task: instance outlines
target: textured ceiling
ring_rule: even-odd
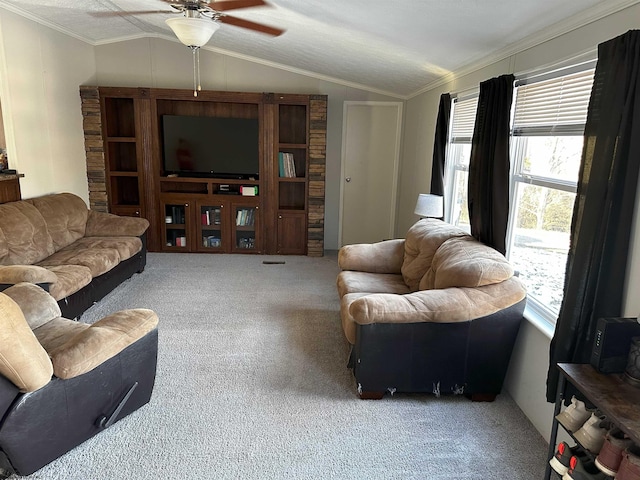
[[[448,73],[480,61],[512,53],[513,45],[529,46],[634,3],[640,0],[401,0],[395,2],[378,0],[270,0],[270,6],[237,10],[228,13],[238,17],[286,29],[285,34],[275,38],[225,24],[215,33],[208,46],[228,53],[252,58],[337,81],[403,97],[410,96]],[[156,0],[0,0],[0,6],[94,44],[99,44],[146,36],[159,36],[175,39],[163,20],[176,15],[167,3]],[[162,13],[105,17],[99,13],[137,11],[143,10],[167,10],[167,14]]]

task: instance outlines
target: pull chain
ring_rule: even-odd
[[[201,91],[200,78],[199,51],[199,46],[191,46],[192,51],[193,65],[193,85],[194,89],[193,93],[194,97],[198,97],[198,91]]]

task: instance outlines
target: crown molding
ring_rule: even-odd
[[[410,99],[464,76],[534,47],[613,14],[639,3],[640,0],[608,0],[598,4],[591,8],[560,22],[556,23],[545,29],[518,42],[512,44],[491,54],[480,58],[459,69],[431,82],[415,92],[406,97]]]

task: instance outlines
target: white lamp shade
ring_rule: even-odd
[[[191,47],[201,47],[207,43],[215,32],[220,26],[220,24],[208,18],[200,18],[174,17],[166,20],[166,23],[171,29],[180,41],[185,45]]]
[[[428,194],[419,194],[414,213],[422,217],[443,218],[443,197],[438,195]]]

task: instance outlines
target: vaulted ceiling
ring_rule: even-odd
[[[226,12],[240,18],[285,29],[284,35],[273,37],[223,23],[206,46],[217,51],[371,90],[407,98],[450,73],[470,65],[487,63],[546,40],[640,1],[636,0],[401,0],[394,2],[379,0],[269,0],[269,6],[247,8]],[[22,15],[90,43],[96,45],[143,37],[160,37],[176,40],[164,20],[176,15],[167,1],[158,0],[0,0],[0,7]],[[168,12],[147,14],[126,14],[147,10]]]

